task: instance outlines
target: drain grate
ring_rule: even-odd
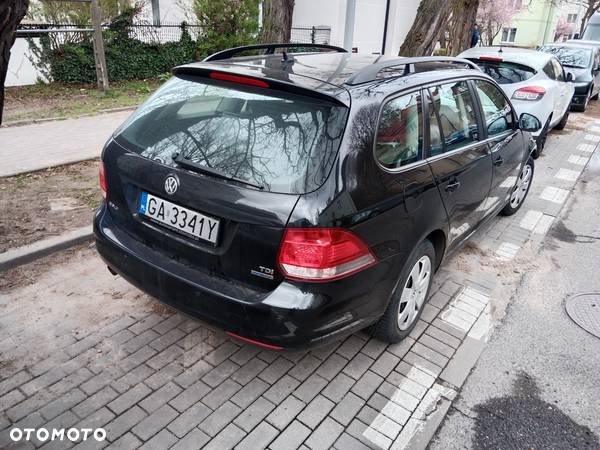
[[[565,305],[567,313],[574,322],[587,331],[600,339],[600,293],[583,293],[568,298]]]

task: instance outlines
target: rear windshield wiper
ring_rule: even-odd
[[[230,181],[234,181],[243,184],[251,186],[258,189],[263,190],[264,186],[259,185],[242,179],[225,174],[213,168],[203,165],[194,162],[189,159],[182,156],[177,152],[172,158],[177,164],[188,169],[201,173],[212,175],[212,176]]]

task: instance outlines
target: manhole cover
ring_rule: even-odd
[[[570,297],[566,302],[566,310],[571,319],[577,324],[584,329],[600,339],[600,293],[586,293]]]

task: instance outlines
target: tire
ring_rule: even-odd
[[[508,202],[500,212],[501,215],[506,216],[510,216],[516,213],[520,209],[526,198],[530,188],[534,173],[534,160],[530,157],[527,161],[520,174],[515,187],[514,187]]]
[[[591,100],[596,101],[598,100],[600,93],[599,91],[598,93],[597,93],[590,98]],[[593,91],[593,86],[592,88],[592,93]]]
[[[386,311],[377,323],[372,327],[372,334],[380,340],[391,343],[396,343],[408,336],[418,321],[428,297],[432,282],[435,263],[435,251],[433,245],[428,239],[419,244],[408,259],[402,271],[397,285],[392,295]],[[414,286],[413,280],[422,279],[417,291],[408,286]]]
[[[559,131],[564,129],[567,123],[569,116],[569,111],[567,108],[567,110],[563,116],[560,121],[554,128],[554,129],[559,130]]]
[[[542,130],[536,140],[536,149],[532,155],[533,159],[537,159],[543,151],[548,134],[551,117],[549,117]]]

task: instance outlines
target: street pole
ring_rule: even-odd
[[[345,28],[344,29],[344,40],[343,47],[350,52],[352,51],[355,19],[356,0],[347,0],[346,3]]]
[[[101,18],[97,0],[91,0],[91,14],[93,33],[93,44],[98,89],[102,95],[107,92],[109,87],[106,62],[102,33]]]

